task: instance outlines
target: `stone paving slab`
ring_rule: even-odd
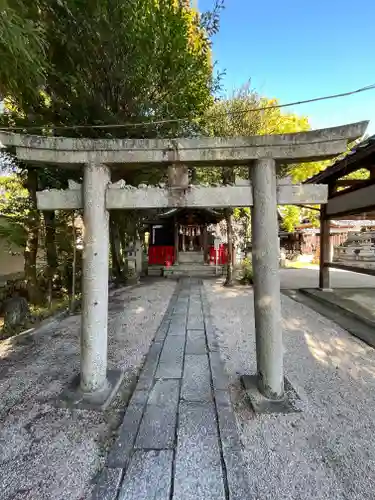
[[[181,280],[151,346],[116,440],[109,454],[107,463],[96,489],[102,496],[92,497],[92,500],[190,500],[245,500],[250,499],[242,463],[241,448],[228,390],[228,380],[221,360],[215,332],[210,319],[207,301],[202,293],[201,280],[186,279]]]
[[[171,336],[167,335],[161,355],[155,378],[181,378],[182,374],[183,358],[185,342],[185,336]]]
[[[207,350],[206,345],[206,337],[204,329],[199,330],[187,330],[187,339],[185,353],[188,354],[206,354]]]
[[[174,498],[180,500],[225,500],[224,481],[214,408],[212,403],[199,403],[181,402],[179,412],[179,423],[174,484]]]
[[[125,414],[123,422],[120,427],[118,436],[111,450],[107,460],[107,466],[113,468],[126,467],[132,451],[142,417],[143,413],[143,409],[142,405],[133,404],[135,405],[129,405]]]
[[[209,356],[213,383],[215,391],[220,390],[227,390],[229,384],[229,380],[227,375],[225,371],[224,365],[220,357],[219,351],[209,352]]]
[[[187,327],[189,330],[193,330],[204,329],[204,325],[203,316],[201,315],[190,315],[190,313],[189,312]]]
[[[153,405],[148,405],[145,411],[135,444],[135,448],[140,449],[173,449],[176,430],[176,409],[170,406],[160,407]]]
[[[117,498],[118,491],[122,478],[123,472],[123,468],[109,468],[105,467],[102,472],[93,492],[92,496],[92,500],[116,500]]]
[[[134,453],[123,483],[118,499],[121,500],[170,500],[170,494],[172,474],[173,450],[153,451],[143,451],[139,450]]]
[[[208,358],[206,354],[201,354],[195,355],[185,354],[185,360],[181,396],[182,399],[188,401],[211,401],[212,397],[210,374]]]
[[[179,397],[180,383],[178,380],[158,380],[149,394],[148,403],[144,413],[134,448],[153,449],[164,449],[173,448],[176,430],[177,409]]]

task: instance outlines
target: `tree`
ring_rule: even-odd
[[[38,19],[38,1],[32,2],[25,0],[0,0],[0,98],[4,98],[10,94],[19,96],[19,101],[22,101],[22,95],[33,95],[43,80],[46,68],[44,31]]]
[[[5,87],[7,112],[2,118],[3,125],[39,127],[37,133],[46,135],[131,138],[166,137],[195,134],[198,129],[196,121],[213,102],[212,94],[217,87],[218,80],[213,76],[210,36],[217,31],[221,1],[218,1],[212,12],[201,15],[186,2],[175,0],[93,0],[87,3],[77,0],[39,1],[32,8],[24,10],[24,22],[39,29],[41,49],[45,50],[46,60],[42,71],[43,83],[35,86],[38,94],[27,92],[26,81],[16,77],[17,85]],[[133,234],[132,215],[121,213],[111,225],[112,257],[116,254],[119,261],[114,267],[121,268],[127,239],[121,234],[128,230]],[[133,171],[120,169],[120,174],[112,180],[124,177],[127,183],[157,183],[165,176],[164,172],[156,169]],[[56,264],[53,241],[53,214],[45,214],[49,268],[51,276]],[[62,187],[56,171],[46,165],[38,174],[39,187]],[[36,238],[30,234],[30,242],[36,243]],[[69,174],[62,173],[65,183]],[[127,126],[109,128],[123,123]],[[6,59],[8,72],[11,61]],[[149,121],[158,122],[149,126]],[[29,258],[36,254],[31,251]]]
[[[208,111],[200,122],[202,131],[206,134],[212,136],[227,136],[232,137],[271,134],[281,134],[305,131],[310,129],[308,118],[291,113],[286,113],[279,107],[277,99],[269,99],[258,94],[247,84],[228,98],[218,99]],[[239,166],[231,169],[230,175],[227,168],[222,170],[217,168],[205,169],[197,169],[195,176],[201,181],[211,183],[217,182],[221,171],[223,184],[234,182],[234,175],[236,174],[243,178],[250,178],[250,171],[248,167]],[[291,176],[294,182],[302,182],[327,166],[329,162],[316,162],[282,166],[277,174],[282,177]],[[284,206],[283,211],[283,226],[288,231],[292,231],[299,222],[302,213],[311,217],[317,217],[314,211],[294,206]],[[233,242],[236,238],[233,226],[232,211],[225,210],[226,223],[228,234],[228,251],[229,255],[226,280],[227,285],[232,282]],[[241,227],[245,239],[249,233],[250,219],[250,212],[237,209],[233,211],[237,222],[243,217],[243,223],[236,226]]]

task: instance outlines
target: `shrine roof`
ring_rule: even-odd
[[[375,136],[374,134],[353,147],[344,157],[340,157],[329,167],[306,180],[305,183],[314,183],[312,184],[322,183],[326,184],[333,180],[338,179],[355,171],[368,166],[375,165]]]
[[[166,221],[173,220],[177,219],[178,223],[182,221],[187,224],[186,220],[190,217],[195,218],[199,218],[202,223],[216,223],[221,221],[224,217],[222,212],[207,208],[199,208],[195,209],[183,208],[173,208],[161,213],[160,213],[149,220],[145,223],[152,224],[157,224]]]

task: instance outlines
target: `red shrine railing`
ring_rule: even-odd
[[[217,264],[222,265],[227,264],[228,260],[228,258],[227,249],[225,245],[221,244],[217,252]],[[214,246],[210,246],[212,247],[209,247],[209,255],[210,263],[212,264],[216,264],[216,254]]]
[[[169,266],[174,264],[174,246],[149,246],[148,255],[148,265],[156,265]],[[225,245],[220,245],[220,246],[217,252],[217,264],[223,265],[227,263],[227,249]],[[210,264],[215,265],[216,263],[216,253],[213,245],[209,249],[209,260]]]
[[[149,246],[148,255],[148,264],[151,265],[174,265],[174,246]]]

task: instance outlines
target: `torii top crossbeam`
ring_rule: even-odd
[[[347,141],[352,141],[362,136],[366,129],[368,122],[364,121],[341,126],[299,133],[227,138],[128,139],[95,139],[52,137],[46,137],[11,133],[0,131],[0,141],[4,146],[16,148],[17,157],[21,160],[26,161],[72,166],[76,164],[96,163],[113,164],[163,166],[180,163],[187,165],[234,165],[245,164],[260,158],[273,158],[276,162],[291,163],[333,158],[347,149]]]

